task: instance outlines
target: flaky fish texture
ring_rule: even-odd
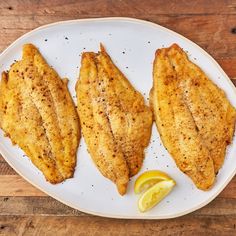
[[[144,100],[141,94],[137,92],[125,77],[113,63],[111,59],[101,45],[101,52],[97,53],[89,52],[83,53],[80,72],[80,77],[76,85],[76,89],[78,104],[78,111],[81,122],[82,129],[82,133],[85,139],[91,157],[101,173],[116,184],[118,190],[121,195],[126,193],[129,178],[137,173],[142,165],[144,157],[144,149],[148,144],[150,139],[152,122],[152,114],[150,109],[145,105]]]
[[[80,137],[80,131],[78,114],[67,87],[67,80],[62,80],[56,72],[48,65],[35,46],[31,44],[27,44],[23,46],[23,56],[21,60],[13,64],[8,72],[3,72],[0,88],[0,125],[6,135],[11,139],[13,144],[17,144],[27,155],[38,169],[42,171],[47,181],[54,184],[58,183],[73,176],[74,170],[76,163],[76,153]]]
[[[153,87],[150,94],[150,98],[151,106],[154,112],[155,121],[163,142],[165,146],[174,159],[179,169],[189,176],[199,189],[206,190],[210,188],[213,184],[217,173],[223,164],[227,145],[231,143],[233,136],[235,126],[236,112],[234,108],[227,99],[223,91],[214,84],[205,74],[201,69],[189,60],[186,54],[178,45],[175,44],[170,47],[157,50],[153,68]]]

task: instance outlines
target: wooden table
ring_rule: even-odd
[[[169,28],[187,37],[197,43],[207,51],[216,59],[231,78],[236,77],[236,1],[198,0],[194,1],[180,0],[173,1],[163,0],[138,1],[130,0],[125,1],[107,0],[88,1],[84,0],[74,1],[49,1],[45,0],[39,1],[25,1],[10,0],[0,2],[0,52],[20,36],[34,28],[49,23],[64,20],[93,17],[122,16],[135,17],[154,22]],[[103,218],[85,214],[70,208],[60,203],[33,187],[23,179],[0,157],[0,235],[86,235],[196,235],[236,235],[236,176],[231,182],[215,200],[205,207],[191,214],[176,219],[166,220],[120,220]]]

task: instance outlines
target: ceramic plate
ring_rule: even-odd
[[[63,77],[69,78],[69,89],[75,100],[75,85],[79,71],[82,51],[98,51],[100,41],[104,44],[108,52],[116,64],[127,77],[137,90],[143,94],[148,104],[148,95],[152,85],[152,65],[156,49],[169,46],[173,43],[177,43],[186,50],[191,60],[202,68],[213,82],[225,91],[232,104],[236,107],[236,91],[228,77],[212,57],[191,41],[172,31],[150,22],[127,18],[101,18],[60,22],[44,26],[30,32],[21,37],[8,47],[0,56],[0,71],[7,70],[14,61],[21,58],[22,45],[30,42],[36,45],[51,66]],[[202,207],[214,199],[223,189],[233,177],[236,171],[236,145],[235,138],[232,144],[228,147],[224,165],[217,176],[216,183],[210,191],[204,192],[197,189],[189,178],[179,171],[171,157],[163,146],[155,125],[153,125],[151,141],[145,152],[146,158],[139,174],[147,170],[158,169],[165,171],[175,179],[177,184],[173,191],[158,205],[146,213],[140,213],[137,206],[138,197],[134,193],[133,189],[136,176],[131,179],[126,196],[121,197],[118,193],[114,184],[102,176],[94,165],[87,151],[85,143],[82,138],[78,151],[77,164],[74,177],[60,184],[52,185],[45,181],[44,177],[17,146],[12,146],[11,141],[3,136],[3,131],[0,132],[0,150],[4,158],[19,174],[33,185],[49,195],[67,205],[84,212],[107,217],[122,218],[159,219],[176,217],[186,214]]]

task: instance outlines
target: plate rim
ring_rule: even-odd
[[[39,30],[54,26],[61,25],[65,24],[66,25],[78,22],[114,21],[125,21],[133,23],[139,23],[148,26],[156,27],[172,34],[186,41],[199,50],[207,57],[211,60],[218,69],[224,76],[236,94],[236,88],[228,76],[214,58],[202,48],[197,44],[184,36],[172,30],[153,22],[136,18],[128,17],[98,17],[96,18],[90,18],[67,20],[63,21],[59,21],[43,25],[36,28],[24,34],[15,40],[0,54],[0,58],[4,56],[17,42],[29,36],[35,32]],[[55,195],[50,193],[31,181],[26,177],[24,175],[19,169],[18,171],[7,157],[5,157],[5,151],[0,148],[0,152],[6,162],[24,179],[29,183],[41,191],[45,193],[49,196],[66,205],[72,208],[88,214],[94,215],[102,217],[120,219],[144,219],[148,220],[161,219],[170,219],[179,217],[193,212],[205,206],[215,199],[219,195],[232,179],[236,173],[236,168],[230,176],[226,180],[224,184],[220,187],[218,191],[205,201],[197,206],[191,208],[180,213],[170,215],[162,216],[136,215],[125,216],[113,214],[108,214],[87,210],[80,207],[76,206],[72,203],[68,202],[60,197],[55,196]],[[6,152],[8,152],[7,148]]]

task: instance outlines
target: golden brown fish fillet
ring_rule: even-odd
[[[129,178],[137,173],[141,167],[144,157],[144,150],[149,142],[151,132],[152,118],[152,114],[149,108],[145,106],[143,97],[137,92],[114,64],[111,59],[101,46],[101,51],[97,54],[88,52],[83,54],[81,63],[80,78],[77,83],[76,88],[78,103],[78,111],[82,127],[82,132],[93,160],[102,174],[114,182],[117,186],[118,191],[121,195],[125,194]]]
[[[195,184],[199,189],[206,190],[210,188],[214,182],[215,175],[223,163],[227,145],[231,142],[233,134],[236,115],[235,110],[228,101],[223,91],[207,78],[200,68],[188,60],[187,56],[179,46],[175,44],[168,48],[157,50],[154,63],[153,74],[154,79],[150,97],[151,105],[153,109],[156,123],[164,145],[173,157],[178,167],[192,179]]]
[[[233,136],[236,114],[235,110],[227,99],[223,91],[216,86],[212,81],[207,78],[200,68],[193,63],[189,61],[187,55],[177,45],[173,45],[168,54],[172,64],[175,68],[178,78],[181,78],[180,86],[181,86],[185,103],[188,104],[189,109],[193,117],[198,130],[206,146],[209,150],[214,163],[215,173],[217,173],[223,164],[227,145],[230,144]]]
[[[63,81],[53,69],[48,65],[39,52],[32,44],[26,44],[23,48],[23,56],[21,61],[14,63],[8,73],[3,72],[0,91],[0,109],[1,127],[10,138],[14,144],[18,144],[30,158],[34,165],[42,171],[48,181],[52,183],[58,183],[73,176],[76,160],[76,153],[80,136],[80,130],[78,116],[67,87],[67,80]]]

